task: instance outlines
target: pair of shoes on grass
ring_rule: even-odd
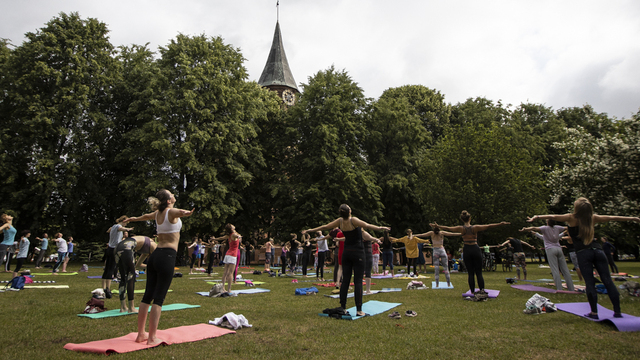
[[[389,313],[389,317],[393,319],[400,319],[401,317],[400,313],[396,311],[390,314]],[[410,317],[416,317],[417,315],[416,311],[408,310],[405,312],[405,316]]]

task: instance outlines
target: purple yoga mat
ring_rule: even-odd
[[[564,303],[556,304],[557,309],[563,311],[582,317],[586,319],[598,322],[606,321],[611,323],[620,331],[625,332],[640,331],[640,318],[624,313],[622,318],[613,318],[613,311],[609,310],[598,304],[597,306],[599,319],[593,319],[583,316],[590,312],[590,306],[588,302],[580,302],[578,303]]]
[[[96,275],[94,276],[87,276],[87,278],[92,279],[98,279],[103,277],[100,275]]]
[[[393,276],[389,274],[390,275],[373,275],[372,278],[376,279],[380,279],[393,278]]]
[[[501,291],[497,290],[486,289],[484,290],[488,293],[488,297],[491,298],[497,298],[500,292]],[[473,297],[474,295],[469,291],[465,292],[467,293],[462,294],[463,297]],[[479,291],[480,290],[476,288],[475,291]]]
[[[548,293],[556,293],[556,290],[527,284],[526,284],[522,285],[511,285],[511,287],[517,289],[527,291],[543,292]]]

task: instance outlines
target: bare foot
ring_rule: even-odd
[[[363,316],[366,314],[362,311],[357,311],[356,315],[359,316]]]
[[[371,291],[367,291],[363,294],[367,294],[368,295],[373,293]]]
[[[130,313],[137,313],[139,312],[137,308],[134,308],[128,311]]]
[[[128,312],[128,309],[126,308],[121,308],[120,311],[120,313],[123,313]]]
[[[158,345],[162,343],[164,342],[162,340],[158,338],[154,338],[153,341],[150,337],[147,341],[147,345]]]
[[[135,342],[140,343],[144,342],[148,340],[148,333],[144,332],[146,333],[141,334],[139,333],[135,341]]]

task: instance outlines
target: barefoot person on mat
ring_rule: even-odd
[[[345,313],[347,296],[352,274],[354,275],[354,283],[355,289],[354,294],[358,316],[365,316],[362,310],[363,280],[366,262],[362,232],[362,228],[380,231],[385,230],[391,230],[387,227],[382,227],[369,224],[355,217],[351,217],[351,209],[347,204],[342,204],[339,209],[339,213],[341,217],[328,224],[304,231],[301,233],[314,232],[333,229],[337,227],[341,230],[344,235],[344,249],[342,261],[343,274],[343,278],[340,289],[340,302],[341,308]]]
[[[135,342],[142,342],[146,341],[148,345],[155,345],[162,342],[156,335],[163,303],[173,277],[177,251],[182,226],[181,217],[187,217],[192,215],[195,209],[190,211],[173,208],[176,201],[174,194],[164,189],[158,192],[155,197],[150,197],[148,201],[153,212],[138,217],[128,218],[123,222],[130,222],[155,220],[157,225],[158,243],[156,250],[150,256],[147,265],[147,282],[144,296],[139,307],[138,322],[138,335]],[[149,306],[151,306],[151,311],[149,317],[149,333],[145,332],[145,328]]]

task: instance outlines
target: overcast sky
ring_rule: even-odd
[[[620,119],[629,117],[640,110],[640,1],[562,0],[481,1],[477,0],[386,0],[280,0],[280,27],[285,49],[296,83],[307,83],[309,77],[332,66],[346,70],[361,87],[367,97],[378,98],[385,89],[410,84],[420,84],[440,91],[448,102],[454,104],[479,96],[516,106],[524,102],[544,104],[555,109],[591,104],[596,112],[605,112]],[[114,0],[102,1],[80,0],[0,0],[0,38],[7,38],[17,45],[23,43],[25,32],[34,32],[61,12],[78,12],[82,18],[95,18],[109,25],[111,42],[116,46],[149,43],[152,50],[168,44],[177,34],[219,36],[243,53],[250,80],[259,80],[270,49],[276,22],[276,0],[145,0]]]

